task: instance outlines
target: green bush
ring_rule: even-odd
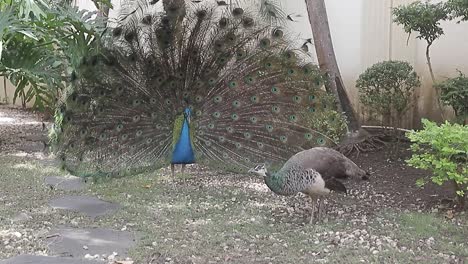
[[[436,86],[440,91],[441,95],[441,99],[444,104],[450,106],[454,109],[456,116],[464,122],[468,114],[468,79],[463,73],[459,72],[459,76],[454,78],[450,78],[442,82],[437,84]]]
[[[409,34],[416,31],[418,34],[416,38],[425,40],[430,45],[437,39],[445,33],[440,25],[440,22],[449,19],[449,11],[444,3],[436,3],[416,1],[407,5],[400,6],[393,9],[394,21],[398,24],[403,25],[405,32]]]
[[[359,91],[359,95],[361,103],[372,111],[377,113],[387,118],[392,118],[392,114],[395,114],[396,121],[401,120],[402,115],[406,112],[410,104],[412,95],[414,88],[420,86],[420,81],[418,76],[409,63],[400,61],[385,61],[373,65],[360,75],[356,85]],[[398,126],[398,122],[394,122],[394,126]]]
[[[468,126],[457,124],[451,124],[447,121],[443,124],[439,126],[435,123],[428,120],[423,119],[424,130],[418,131],[412,131],[407,134],[412,143],[411,148],[413,154],[411,158],[407,160],[408,164],[416,168],[425,169],[432,171],[431,181],[441,186],[445,181],[451,181],[455,183],[457,195],[463,198],[468,190]],[[420,187],[426,183],[426,179],[420,179],[416,182]]]
[[[24,107],[27,102],[34,102],[33,107],[38,109],[53,108],[61,93],[69,83],[70,72],[76,71],[80,61],[84,55],[98,53],[100,37],[105,29],[105,19],[99,16],[95,17],[96,13],[85,11],[64,3],[57,5],[49,5],[48,1],[32,0],[15,1],[11,0],[0,0],[0,76],[6,77],[16,88],[13,98],[13,102],[20,98]]]
[[[461,18],[461,21],[468,21],[468,1],[466,0],[451,0],[447,1],[446,5],[448,9],[451,13],[451,19]]]

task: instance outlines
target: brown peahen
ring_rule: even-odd
[[[256,20],[256,13],[235,7],[205,3],[167,6],[164,10],[155,11],[150,4],[137,0],[135,11],[120,19],[116,27],[107,29],[111,34],[100,54],[83,58],[80,70],[72,74],[73,84],[59,112],[54,131],[56,151],[65,169],[76,175],[117,177],[151,171],[168,165],[198,163],[220,170],[245,172],[255,164],[266,161],[273,166],[279,167],[293,154],[312,147],[333,145],[342,128],[342,115],[333,110],[334,102],[322,88],[322,77],[315,65],[308,63],[303,51],[291,48],[282,29]]]
[[[248,171],[254,173],[263,177],[267,186],[276,194],[288,196],[294,195],[301,192],[311,197],[312,201],[312,206],[310,222],[314,222],[314,214],[316,210],[316,203],[319,198],[327,195],[332,191],[347,193],[347,189],[339,179],[351,178],[356,179],[368,180],[369,173],[361,169],[352,161],[339,152],[329,148],[323,147],[316,147],[311,149],[302,151],[294,155],[285,163],[281,169],[276,172],[269,172],[264,164],[258,165]],[[318,219],[320,220],[322,215],[323,199],[320,199],[318,210]]]

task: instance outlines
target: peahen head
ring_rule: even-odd
[[[251,173],[264,177],[268,177],[269,175],[268,171],[265,164],[260,164],[258,165],[257,165],[253,168],[252,168],[247,172]]]

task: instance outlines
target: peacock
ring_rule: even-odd
[[[63,168],[75,175],[86,177],[119,177],[154,171],[170,164],[174,175],[174,165],[198,163],[220,171],[247,172],[253,165],[266,161],[273,167],[279,167],[294,153],[317,146],[333,146],[342,132],[343,116],[334,109],[335,101],[323,88],[323,76],[302,49],[292,47],[283,27],[256,20],[256,12],[229,5],[211,5],[208,1],[182,5],[173,4],[159,10],[147,2],[137,1],[135,11],[120,16],[118,22],[110,25],[102,47],[95,54],[84,56],[78,69],[71,74],[72,85],[66,93],[57,112],[53,135],[56,155],[60,160]]]
[[[369,173],[359,167],[352,161],[337,151],[326,147],[317,147],[302,151],[294,155],[285,163],[281,169],[276,172],[269,172],[265,164],[261,164],[254,167],[249,170],[250,173],[254,173],[263,177],[266,184],[273,192],[279,195],[290,196],[301,192],[312,198],[312,207],[310,219],[311,224],[314,220],[314,214],[316,211],[316,203],[319,198],[328,195],[331,191],[347,193],[347,189],[339,179],[345,179],[349,178],[367,180],[369,179]],[[318,210],[318,221],[322,216],[323,199],[320,199]]]

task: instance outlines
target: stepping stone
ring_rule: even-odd
[[[120,206],[116,204],[104,201],[94,197],[84,196],[70,196],[66,195],[52,200],[49,203],[50,206],[57,209],[62,209],[69,210],[81,213],[86,215],[92,218],[105,215],[110,214],[117,210]]]
[[[43,166],[54,167],[60,167],[60,161],[58,159],[52,158],[46,156],[46,157],[42,158],[44,159],[39,159],[38,162],[40,164]]]
[[[59,176],[61,177],[53,176],[49,176],[51,177],[46,177],[45,180],[46,185],[50,186],[56,189],[67,191],[77,191],[82,190],[85,188],[85,184],[82,179],[83,178],[72,176]]]
[[[27,153],[42,152],[44,151],[44,144],[41,142],[36,142],[29,141],[25,142],[25,145],[19,147],[19,150],[23,151]]]
[[[14,223],[24,222],[29,220],[33,218],[32,217],[26,213],[22,212],[20,213],[19,213],[11,219],[11,222]]]
[[[132,233],[125,231],[118,231],[107,229],[97,228],[81,229],[66,227],[61,227],[50,231],[49,236],[54,236],[48,239],[49,249],[53,254],[63,256],[78,258],[83,258],[86,254],[90,254],[92,256],[98,254],[102,256],[104,254],[108,256],[113,254],[113,252],[117,252],[119,258],[126,257],[128,253],[128,250],[136,244],[136,238]]]
[[[69,258],[54,257],[42,256],[24,255],[21,255],[16,257],[1,261],[0,260],[0,264],[94,264],[103,263],[105,262],[96,261],[84,260]]]

